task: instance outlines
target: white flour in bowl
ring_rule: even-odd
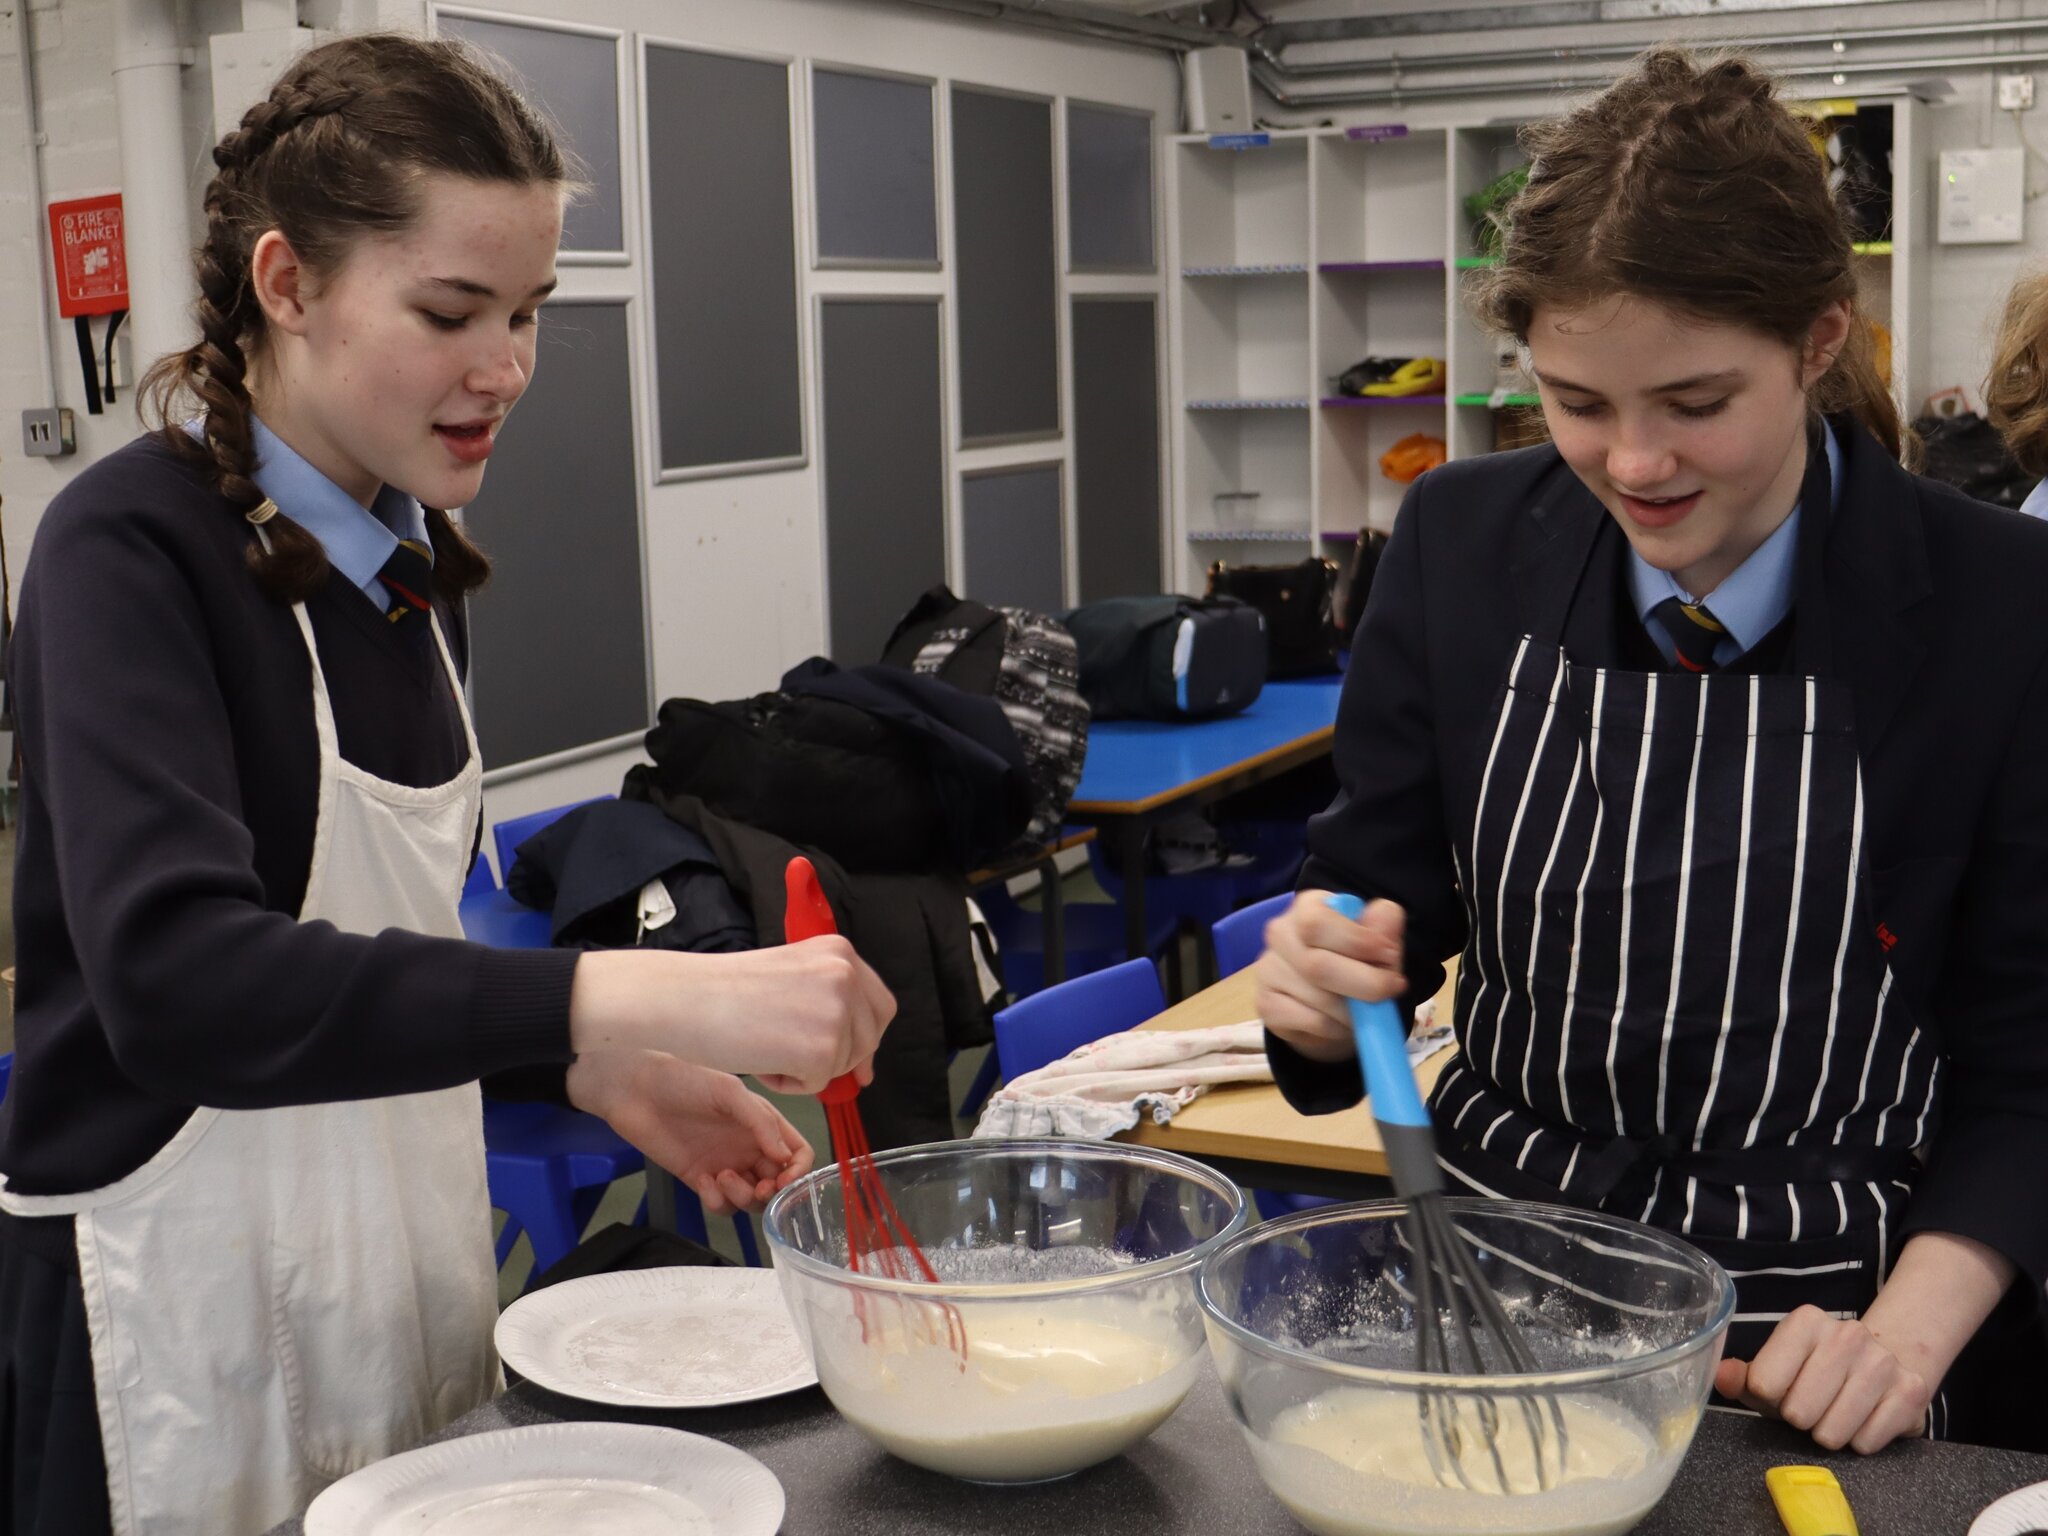
[[[1665,1490],[1677,1464],[1646,1426],[1607,1403],[1567,1398],[1560,1401],[1569,1446],[1563,1478],[1549,1491],[1539,1489],[1527,1422],[1512,1399],[1500,1399],[1500,1445],[1513,1493],[1442,1487],[1428,1458],[1414,1395],[1343,1386],[1279,1413],[1264,1438],[1248,1437],[1267,1483],[1298,1520],[1321,1536],[1618,1536],[1638,1525]],[[1483,1443],[1469,1432],[1462,1449],[1474,1483],[1485,1489],[1498,1483]]]
[[[886,1449],[914,1463],[959,1477],[996,1482],[1027,1482],[1065,1475],[1115,1455],[1144,1438],[1173,1412],[1195,1381],[1203,1340],[1184,1276],[1108,1295],[1048,1296],[1040,1300],[957,1303],[966,1358],[949,1348],[936,1305],[869,1295],[860,1315],[813,1316],[814,1353],[822,1385],[840,1412]],[[1121,1266],[1084,1253],[1008,1255],[982,1250],[979,1258],[946,1255],[946,1280],[958,1280],[963,1266],[985,1271],[991,1280],[1019,1279],[1018,1267],[1086,1275]]]

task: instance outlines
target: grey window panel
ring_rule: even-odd
[[[943,403],[939,306],[934,300],[826,301],[820,305],[820,365],[823,387],[823,453],[830,655],[844,666],[877,662],[893,626],[923,591],[946,580]]]
[[[1071,304],[1074,363],[1076,520],[1080,601],[1161,591],[1160,545],[1162,512],[1155,303],[1152,299],[1076,299]]]
[[[464,512],[465,525],[494,560],[493,578],[470,603],[473,697],[485,766],[503,767],[646,729],[649,721],[649,682],[626,309],[623,303],[558,304],[543,309],[534,379],[497,442],[481,492]]]
[[[1065,610],[1062,471],[1060,465],[1036,465],[973,473],[962,478],[962,515],[967,597],[992,605],[1020,606],[1046,612]]]
[[[666,471],[799,459],[804,451],[787,66],[652,45],[646,51],[649,216],[661,464]]]
[[[955,87],[951,90],[956,274],[958,305],[961,435],[970,442],[1057,435],[1059,429],[1058,342],[1051,103]]]
[[[621,207],[617,40],[532,26],[443,14],[437,23],[441,31],[474,43],[508,63],[523,93],[558,127],[564,146],[574,154],[578,178],[588,183],[588,191],[566,208],[561,248],[565,251],[622,252],[624,241]]]
[[[932,84],[816,68],[813,73],[813,128],[815,151],[818,254],[821,260],[889,264],[934,264],[938,262]]]
[[[1153,240],[1152,117],[1069,101],[1067,147],[1070,261],[1073,269],[1154,270]]]

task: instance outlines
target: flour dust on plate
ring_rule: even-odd
[[[495,1334],[499,1352],[509,1367],[543,1388],[583,1400],[640,1408],[713,1407],[773,1396],[811,1386],[818,1380],[808,1352],[794,1328],[774,1274],[769,1270],[708,1266],[659,1268],[600,1275],[563,1282],[518,1299],[500,1318]]]
[[[2048,1531],[2048,1481],[2021,1488],[2003,1497],[1984,1510],[1970,1526],[1967,1536],[2030,1536],[2033,1532]]]
[[[784,1516],[784,1492],[773,1474],[751,1455],[707,1437],[659,1427],[592,1422],[541,1425],[476,1435],[430,1445],[375,1463],[337,1482],[315,1499],[305,1518],[306,1536],[492,1536],[528,1531],[555,1536],[774,1536]]]

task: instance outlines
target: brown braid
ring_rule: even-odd
[[[265,321],[250,278],[253,250],[263,232],[281,230],[310,274],[332,275],[365,235],[404,233],[420,215],[420,173],[435,172],[516,185],[570,185],[564,157],[549,127],[477,54],[457,43],[387,33],[341,38],[303,54],[212,152],[217,171],[205,194],[206,234],[195,261],[197,343],[156,362],[141,389],[162,441],[203,468],[227,503],[246,514],[259,508],[247,352],[263,345]],[[325,584],[330,566],[320,543],[281,513],[263,521],[270,549],[252,538],[247,559],[263,590],[281,602],[303,601]],[[490,561],[443,511],[427,511],[437,590],[453,601],[484,583]],[[188,398],[204,413],[199,439],[181,425]]]

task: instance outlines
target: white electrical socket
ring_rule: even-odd
[[[2034,104],[2034,78],[2028,73],[2000,75],[1997,80],[1998,105],[2001,110],[2014,111],[2031,109]]]

